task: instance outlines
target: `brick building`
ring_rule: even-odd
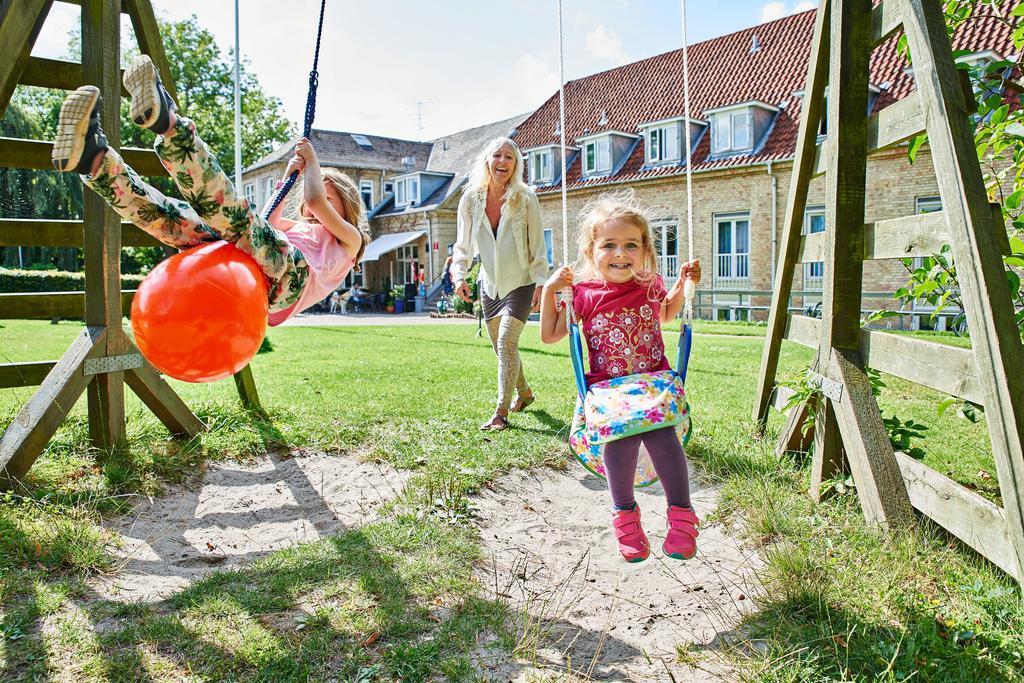
[[[685,137],[690,136],[692,152],[694,255],[702,260],[705,275],[699,290],[702,318],[743,319],[762,317],[768,304],[789,187],[815,16],[812,10],[689,46],[691,118],[685,121],[681,49],[569,82],[565,85],[570,262],[576,258],[573,218],[586,201],[600,192],[631,186],[643,203],[659,208],[655,235],[663,276],[672,281],[688,251],[686,222]],[[905,144],[874,154],[868,164],[867,221],[890,218],[939,209],[937,183],[926,146],[911,165]],[[530,181],[540,197],[544,223],[553,247],[553,266],[562,264],[561,169],[557,92],[519,126],[515,138],[526,154]],[[871,60],[869,107],[874,112],[908,95],[914,88],[913,71],[896,49],[895,38],[878,47]],[[973,18],[955,38],[955,48],[970,52],[959,59],[973,65],[1009,57],[1014,52],[1009,27],[989,16]],[[875,307],[894,305],[890,294],[907,279],[900,263],[866,262],[863,291],[880,293],[866,304]],[[793,301],[797,306],[813,303],[822,284],[823,264],[805,264],[794,281],[794,289],[809,292]],[[824,184],[820,177],[811,183],[804,225],[809,233],[824,230]],[[823,121],[818,142],[827,138],[827,122]],[[916,316],[915,324],[929,324],[926,317]]]

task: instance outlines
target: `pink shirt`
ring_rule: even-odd
[[[585,375],[588,384],[631,374],[666,370],[670,368],[665,352],[660,327],[661,302],[667,294],[662,280],[659,276],[653,284],[640,284],[634,278],[625,283],[614,283],[598,280],[579,283],[573,286],[573,309],[582,326],[582,331],[587,344],[591,371]]]
[[[290,317],[318,303],[338,288],[354,265],[347,251],[331,233],[319,223],[297,223],[283,233],[289,242],[302,253],[309,267],[309,276],[299,300],[289,308],[271,312],[269,316],[269,326],[279,325]]]

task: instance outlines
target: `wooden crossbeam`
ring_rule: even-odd
[[[33,362],[0,364],[0,389],[29,386],[39,386],[58,361],[40,361]]]
[[[881,372],[897,376],[955,397],[982,404],[984,399],[976,363],[973,352],[969,349],[950,346],[912,337],[879,331],[861,330],[859,351],[865,365]],[[786,330],[786,339],[809,348],[817,348],[821,333],[821,322],[808,316],[792,315]]]
[[[8,0],[0,3],[0,67],[0,117],[4,113],[20,77],[30,57],[31,52],[53,0]]]
[[[89,383],[89,378],[83,373],[82,368],[86,359],[96,355],[103,355],[106,332],[103,328],[87,327],[82,331],[62,358],[58,361],[28,402],[24,406],[0,438],[0,477],[7,480],[20,478],[26,473],[72,408]]]
[[[918,93],[912,93],[906,97],[873,114],[868,120],[867,133],[867,148],[869,153],[881,150],[903,142],[923,132],[926,127]],[[825,138],[816,149],[814,176],[818,176],[826,172],[827,150],[830,140]]]
[[[84,246],[84,223],[80,220],[36,219],[0,219],[0,247],[22,246],[79,247]],[[162,246],[161,242],[131,223],[121,222],[121,246],[142,247]]]
[[[971,491],[905,453],[897,452],[896,456],[913,507],[943,527],[1019,581],[1024,581],[1014,560],[1014,554],[1004,510],[985,498]]]
[[[903,11],[902,0],[883,0],[872,9],[871,26],[871,42],[874,47],[887,39],[901,27],[903,20]]]
[[[64,319],[82,319],[85,314],[85,292],[48,292],[38,293],[25,293],[0,294],[0,319],[35,319],[39,320]],[[135,290],[122,290],[120,315],[128,315]]]
[[[18,83],[23,85],[70,91],[87,84],[83,78],[81,63],[46,58],[30,57]],[[121,84],[121,92],[123,96],[127,96],[128,92]]]
[[[0,167],[17,168],[53,171],[52,156],[52,142],[39,141],[0,137]],[[149,150],[134,148],[123,148],[119,152],[128,164],[140,174],[146,176],[166,176],[167,174],[155,152]]]

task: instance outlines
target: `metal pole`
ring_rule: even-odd
[[[235,181],[236,191],[244,193],[242,185],[241,118],[240,85],[240,42],[239,19],[239,0],[235,0],[235,54],[234,83],[234,125],[235,155]]]

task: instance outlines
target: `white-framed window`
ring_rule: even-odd
[[[395,204],[400,207],[415,203],[419,203],[419,180],[418,176],[410,176],[412,177],[403,178],[396,180],[395,184],[396,190],[396,199]]]
[[[816,206],[806,208],[803,229],[803,234],[809,234],[825,232],[825,206]],[[824,261],[804,263],[804,290],[819,290],[823,289]]]
[[[713,136],[713,153],[738,152],[752,149],[751,121],[752,121],[750,106],[742,109],[718,113],[714,115]]]
[[[250,207],[256,208],[255,183],[244,183],[244,195]]]
[[[553,229],[549,228],[544,228],[544,239],[548,266],[552,267],[554,264]]]
[[[385,181],[383,184],[383,195],[394,194],[395,190],[395,186],[394,182],[390,181]]]
[[[368,209],[372,208],[373,204],[373,198],[374,182],[371,180],[361,180],[359,184],[360,195],[365,207]]]
[[[647,163],[666,163],[680,160],[680,126],[674,123],[664,126],[648,129],[647,138]]]
[[[678,239],[678,222],[671,219],[652,221],[651,228],[654,248],[657,259],[658,272],[662,277],[666,287],[672,287],[679,274]]]
[[[396,255],[395,260],[392,265],[393,270],[392,275],[392,281],[394,285],[403,285],[409,283],[415,282],[415,273],[419,266],[418,257],[418,246],[414,244],[400,247],[396,250]]]
[[[272,176],[269,176],[262,179],[262,183],[261,206],[265,206],[272,198],[274,194],[274,180]]]
[[[748,213],[716,215],[714,221],[715,260],[714,284],[715,288],[746,288],[750,279],[750,230]]]
[[[530,182],[534,184],[553,181],[554,176],[553,151],[549,149],[536,151],[530,153]]]
[[[720,321],[750,321],[749,297],[746,297],[742,294],[727,294],[715,293],[712,304],[713,310],[713,319]]]
[[[608,172],[612,169],[611,167],[610,141],[608,137],[585,142],[583,146],[583,175]]]

